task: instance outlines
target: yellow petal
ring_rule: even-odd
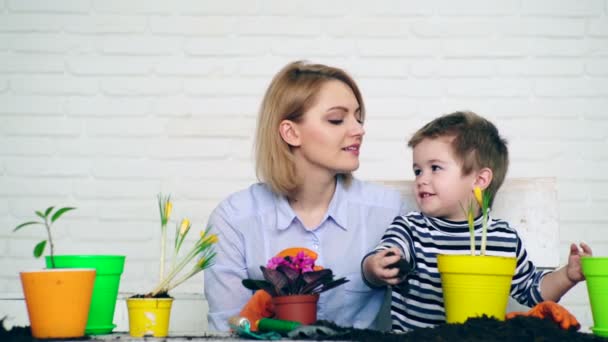
[[[169,201],[167,201],[165,205],[165,218],[168,222],[172,209],[172,203]]]
[[[480,208],[484,207],[483,206],[483,198],[482,189],[481,191],[480,187],[476,186],[474,189],[474,195]]]
[[[186,218],[184,218],[181,223],[180,228],[179,235],[185,235],[189,229],[191,225],[189,220]]]
[[[206,243],[213,244],[218,242],[218,238],[216,234],[210,234],[205,240]]]

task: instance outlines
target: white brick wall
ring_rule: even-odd
[[[608,91],[608,0],[520,1],[368,1],[218,1],[0,0],[0,226],[0,293],[20,295],[19,270],[43,265],[29,254],[43,232],[33,227],[12,235],[12,227],[48,205],[74,205],[79,209],[66,215],[56,227],[58,253],[126,253],[128,261],[121,286],[122,292],[142,292],[155,280],[158,230],[155,196],[160,191],[174,194],[176,216],[189,215],[200,229],[218,200],[255,180],[251,158],[251,145],[258,103],[272,76],[289,60],[304,59],[340,66],[352,73],[361,86],[368,106],[367,133],[358,177],[369,180],[411,179],[411,160],[404,141],[419,127],[434,116],[461,109],[471,109],[493,120],[510,141],[512,157],[511,177],[558,177],[562,262],[566,259],[568,242],[586,240],[598,255],[608,255],[607,212],[608,208]],[[584,284],[567,295],[563,302],[588,326],[592,324]],[[201,278],[183,285],[179,292],[201,293]]]

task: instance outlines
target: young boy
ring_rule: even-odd
[[[474,200],[473,188],[479,187],[493,198],[502,184],[508,168],[508,151],[506,143],[492,123],[471,112],[457,112],[434,119],[415,133],[408,144],[413,150],[413,168],[415,176],[414,194],[420,211],[397,217],[389,227],[373,252],[364,257],[362,267],[365,280],[373,286],[393,285],[391,313],[393,331],[405,331],[418,327],[427,327],[445,322],[441,280],[437,268],[437,254],[470,254],[470,233],[463,208]],[[489,218],[486,255],[517,257],[517,264],[511,287],[511,296],[524,305],[533,306],[545,300],[556,301],[578,282],[584,279],[580,264],[580,255],[592,255],[590,247],[581,242],[581,250],[573,243],[570,247],[570,253],[567,266],[553,272],[537,270],[528,257],[525,249],[516,231],[504,220]],[[475,223],[476,237],[480,236],[481,216],[479,211]],[[405,267],[394,267],[401,259],[405,259]]]

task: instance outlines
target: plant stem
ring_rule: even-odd
[[[161,225],[161,247],[160,264],[159,277],[159,281],[163,282],[162,281],[164,277],[165,256],[166,246],[166,225]]]
[[[54,254],[54,245],[50,229],[50,225],[48,221],[48,217],[45,217],[44,223],[47,231],[49,244],[50,246],[50,254],[51,264],[51,268],[57,268],[55,267]]]
[[[185,275],[174,283],[170,284],[167,285],[167,291],[169,291],[174,288],[181,284],[199,272],[203,270],[200,269],[196,269],[189,272],[189,273]]]
[[[482,232],[481,251],[481,255],[486,255],[487,234],[487,212],[482,215]]]
[[[470,252],[473,257],[475,254],[475,234],[474,230],[471,230],[470,233]]]

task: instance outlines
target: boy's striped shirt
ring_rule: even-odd
[[[405,216],[396,217],[385,233],[375,251],[395,246],[401,249],[402,254],[411,266],[411,271],[406,280],[400,285],[393,287],[392,294],[391,314],[393,331],[405,331],[419,327],[428,327],[445,322],[445,316],[440,276],[437,269],[437,254],[470,254],[470,232],[466,222],[454,222],[426,216],[418,212],[412,212]],[[512,257],[517,257],[517,264],[511,287],[511,296],[524,305],[532,306],[542,301],[540,290],[540,280],[550,271],[538,271],[528,258],[527,253],[516,231],[505,221],[489,218],[488,225],[486,255]],[[481,216],[475,220],[476,250],[479,254],[481,238]]]

